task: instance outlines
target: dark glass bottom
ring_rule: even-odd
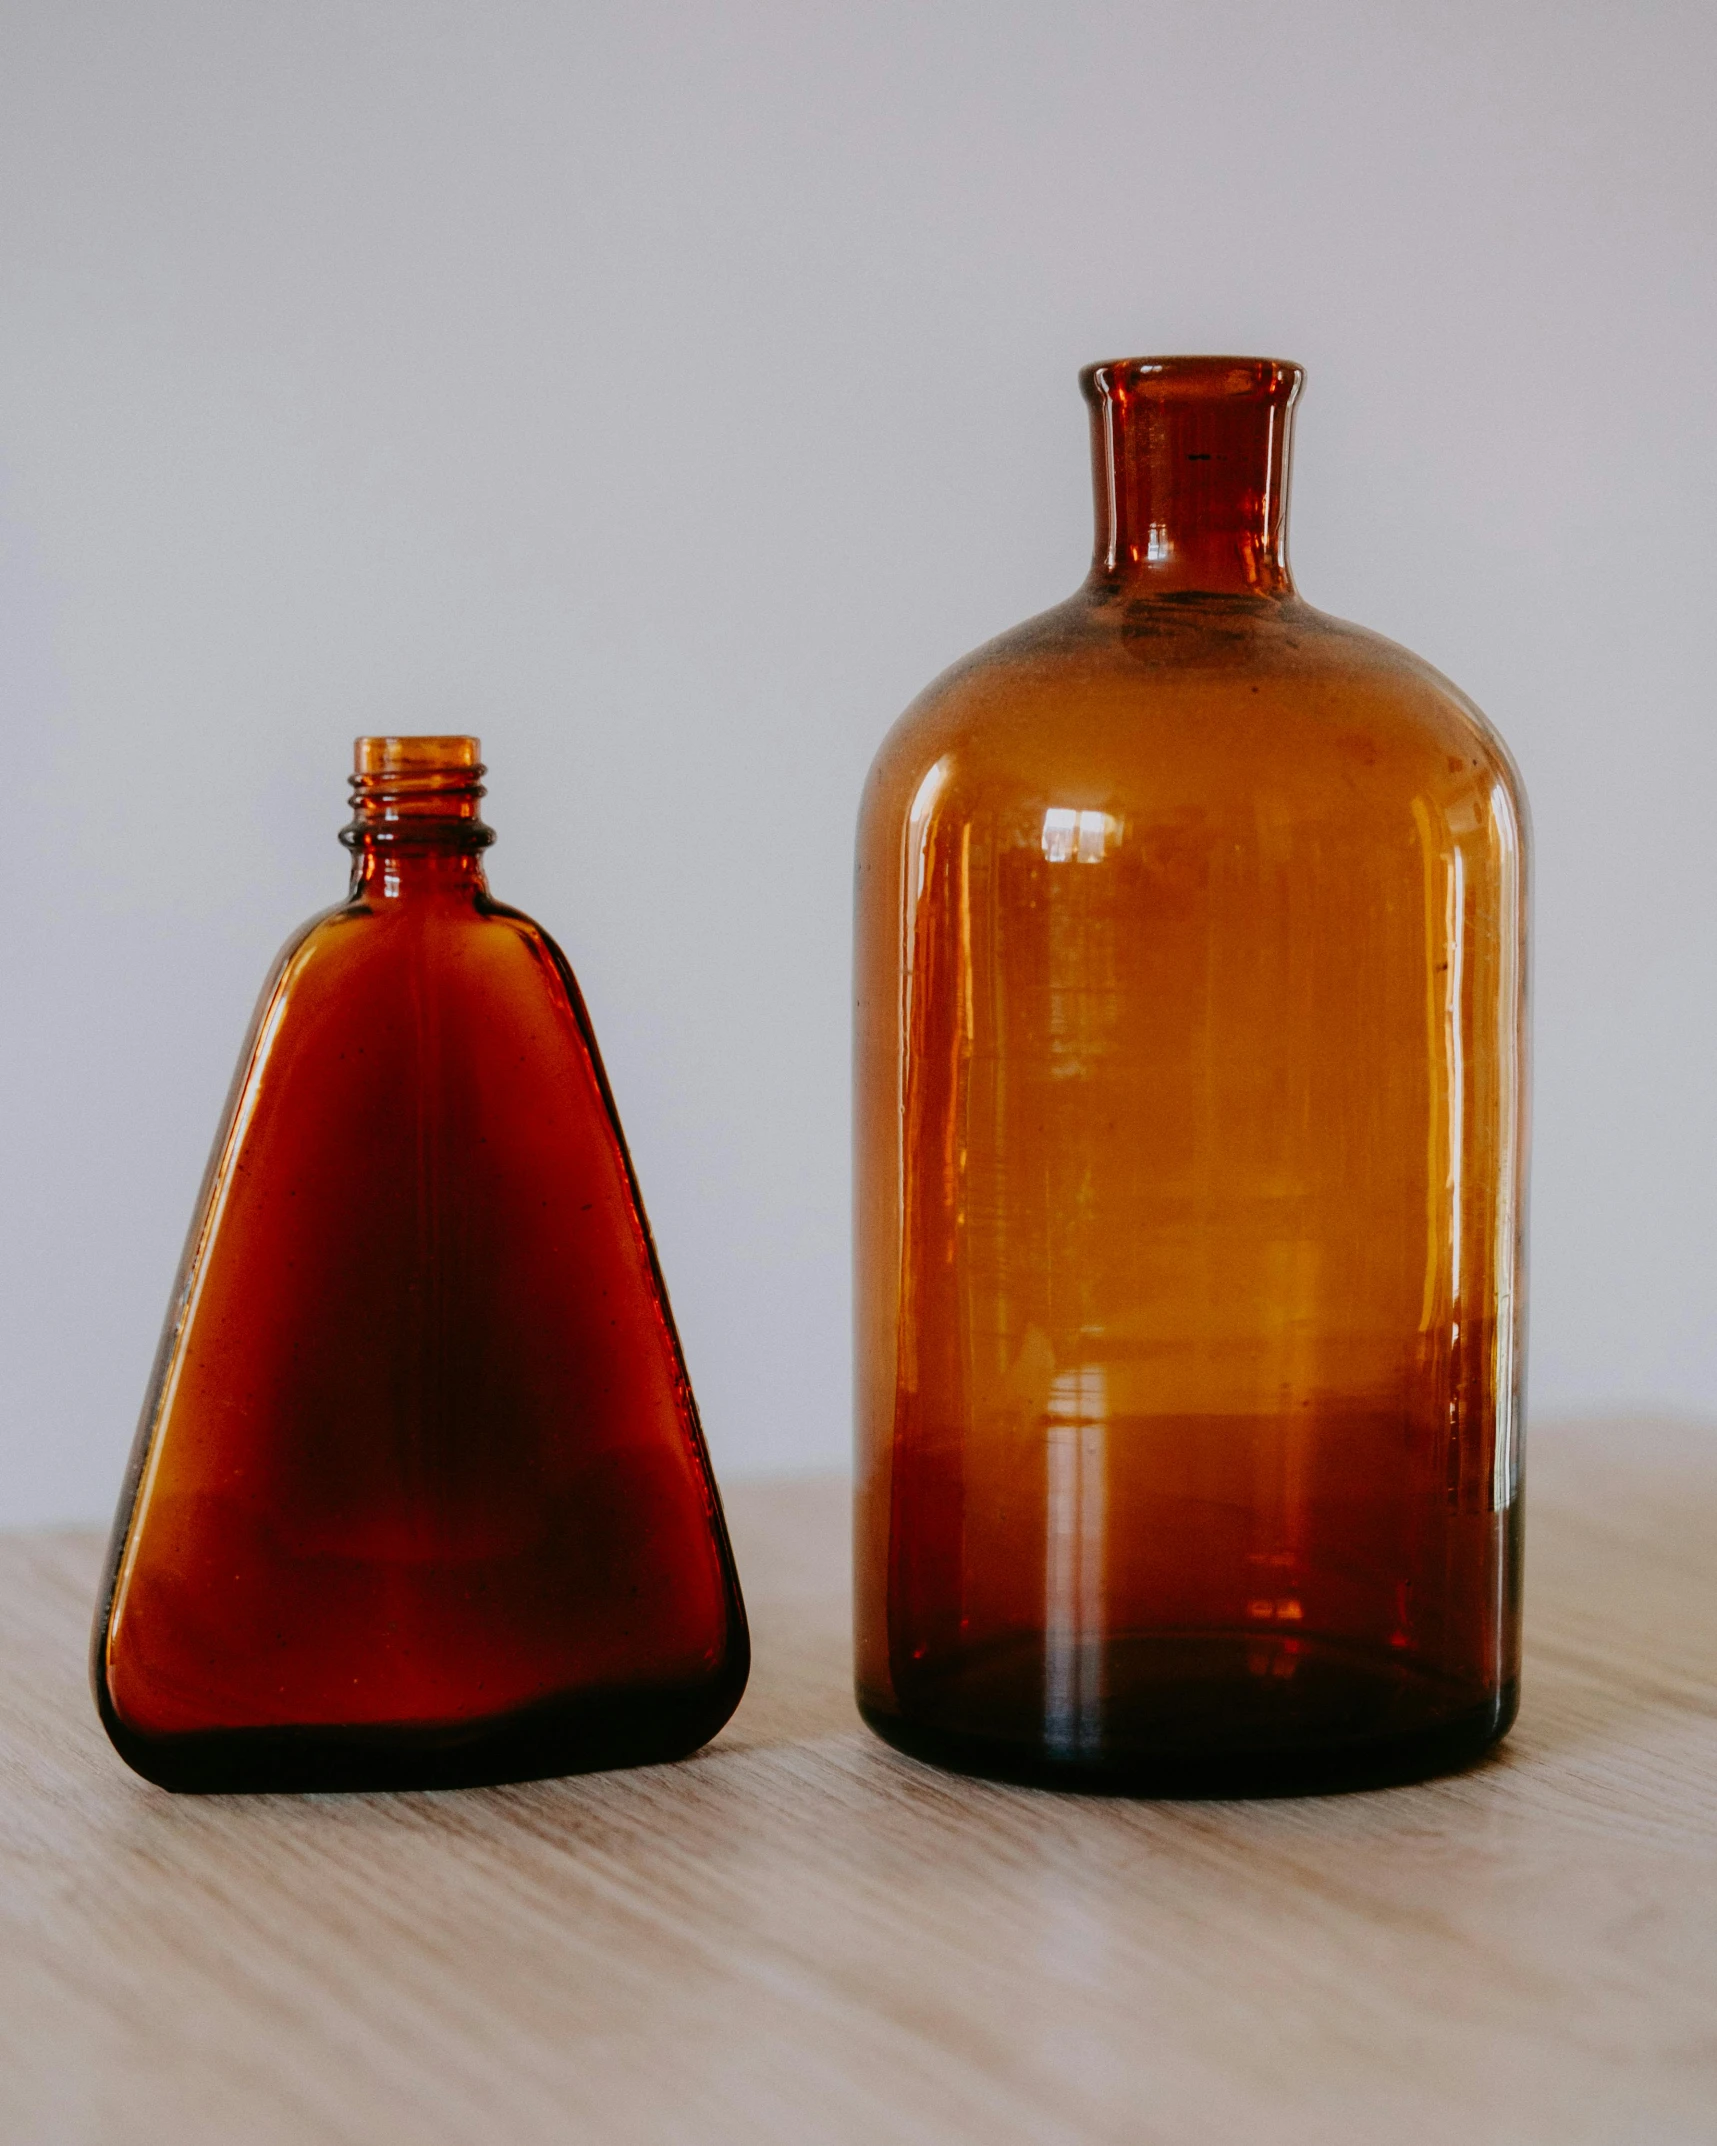
[[[743,1665],[737,1676],[711,1684],[557,1701],[490,1720],[454,1725],[299,1726],[221,1730],[164,1737],[141,1736],[116,1717],[104,1693],[97,1692],[101,1715],[111,1740],[127,1765],[158,1786],[181,1793],[349,1792],[484,1786],[674,1761],[687,1757],[716,1735],[733,1713],[746,1682]]]
[[[1128,1635],[1091,1647],[1085,1659],[1048,1660],[1042,1641],[1007,1643],[968,1658],[934,1679],[918,1674],[909,1681],[896,1711],[859,1696],[859,1712],[878,1736],[909,1755],[956,1772],[1036,1786],[1165,1798],[1265,1797],[1338,1792],[1403,1784],[1459,1770],[1477,1760],[1506,1733],[1518,1709],[1518,1682],[1512,1678],[1490,1693],[1429,1672],[1409,1658],[1315,1639],[1289,1641],[1221,1634]]]

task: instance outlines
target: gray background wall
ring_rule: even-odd
[[[847,1443],[847,957],[850,823],[867,758],[897,710],[947,660],[1072,588],[1085,568],[1089,512],[1078,364],[1135,350],[1257,350],[1305,362],[1293,553],[1309,598],[1418,648],[1492,712],[1524,766],[1539,834],[1532,1380],[1541,1413],[1624,1401],[1717,1415],[1711,593],[1717,14],[1706,5],[1026,5],[328,0],[8,0],[0,17],[0,676],[7,909],[0,939],[0,1521],[99,1516],[110,1508],[201,1165],[253,995],[278,940],[343,889],[343,775],[357,730],[476,728],[489,750],[496,887],[561,935],[586,985],[643,1178],[719,1465],[730,1470],[838,1462]]]

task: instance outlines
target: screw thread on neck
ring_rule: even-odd
[[[353,819],[341,832],[341,841],[355,851],[378,846],[477,852],[492,843],[495,834],[479,817],[479,802],[485,794],[479,739],[469,736],[375,736],[356,739],[351,784]]]

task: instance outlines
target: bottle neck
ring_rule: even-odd
[[[1286,545],[1286,510],[1292,415],[1304,376],[1298,366],[1271,360],[1235,358],[1138,358],[1094,364],[1079,376],[1091,413],[1096,539],[1091,583],[1100,588],[1146,595],[1206,593],[1267,599],[1293,595]]]
[[[340,838],[353,851],[352,896],[376,903],[443,898],[466,900],[487,890],[481,853],[495,838],[478,814],[484,769],[475,737],[364,737],[356,741],[351,791],[354,816]]]

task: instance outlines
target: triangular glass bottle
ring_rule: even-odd
[[[363,738],[357,748],[351,897],[290,941],[265,988],[205,1182],[114,1531],[93,1649],[97,1705],[120,1755],[151,1780],[184,1791],[446,1785],[530,1777],[684,1756],[717,1732],[739,1702],[749,1663],[745,1617],[713,1478],[635,1177],[576,981],[543,929],[487,894],[476,739]]]

